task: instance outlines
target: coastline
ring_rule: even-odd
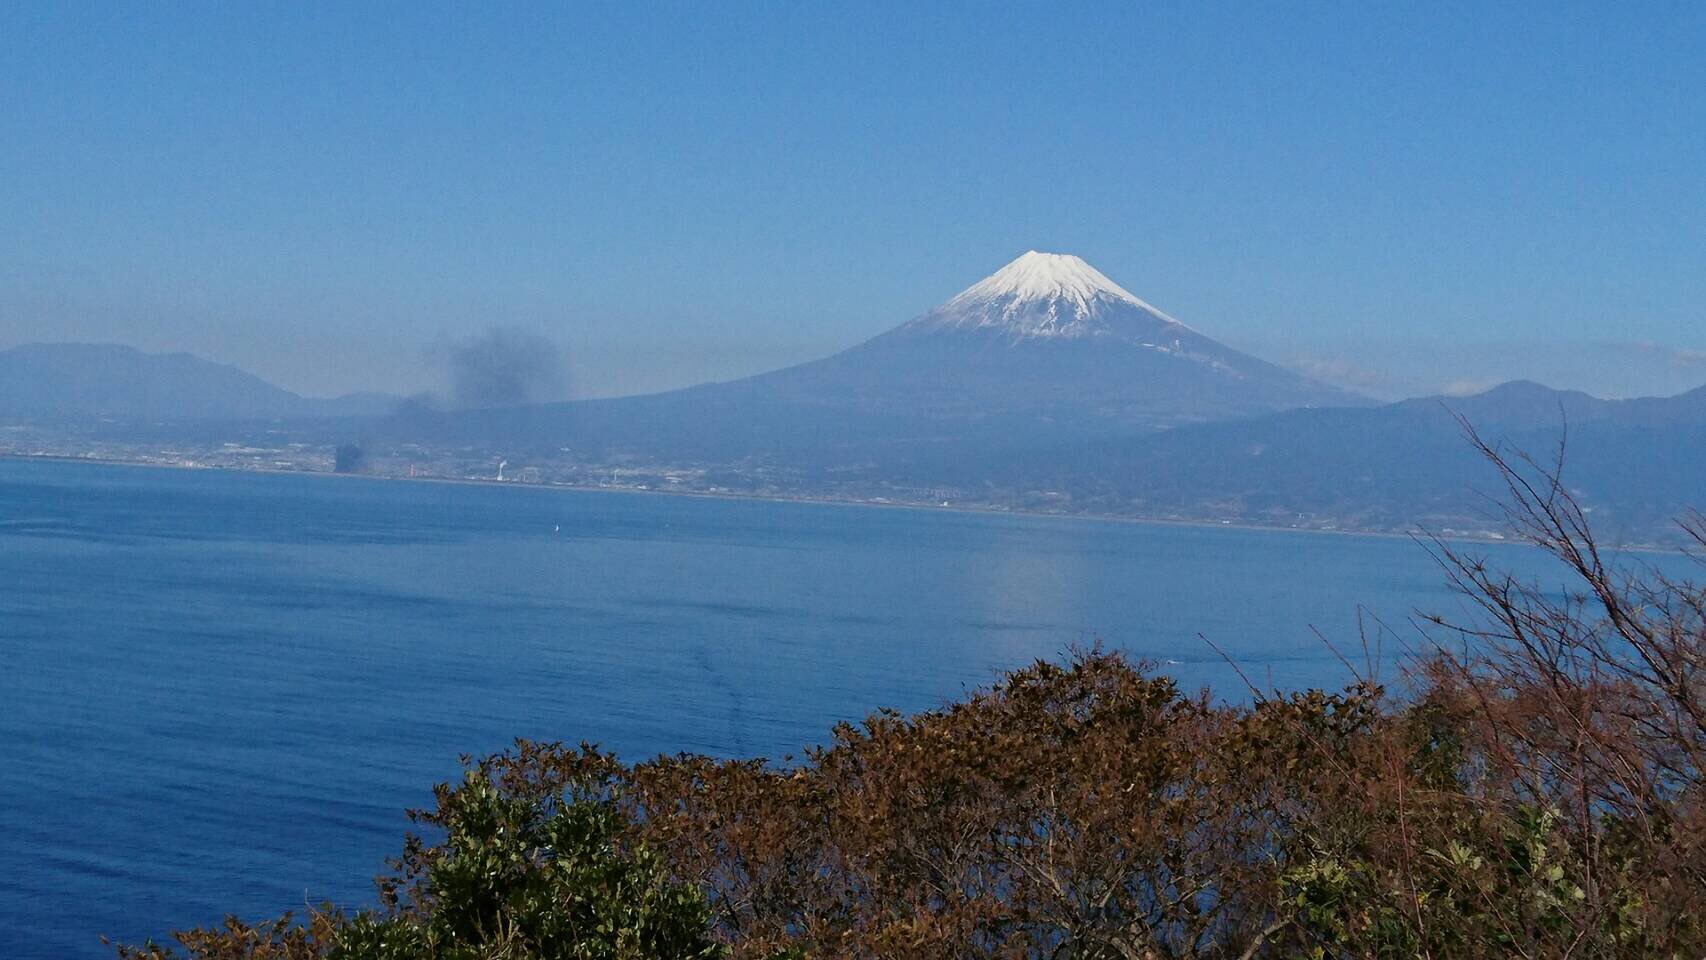
[[[1351,528],[1328,529],[1237,521],[1220,521],[1081,512],[1075,513],[971,504],[936,505],[922,502],[900,501],[881,502],[863,499],[655,489],[452,477],[414,477],[328,471],[245,467],[207,466],[118,458],[0,452],[0,460],[25,462],[36,461],[174,470],[189,472],[221,472],[269,476],[299,476],[343,480],[432,484],[700,499],[954,513],[981,516],[999,516],[1236,531],[1398,539],[1424,542],[1434,536],[1419,526],[1410,532]],[[1519,538],[1455,533],[1437,538],[1449,542],[1494,546],[1524,544]],[[1645,553],[1681,553],[1678,549],[1654,544],[1628,544],[1620,549]]]

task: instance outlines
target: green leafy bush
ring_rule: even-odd
[[[347,915],[330,908],[315,912],[303,926],[291,925],[289,917],[251,927],[231,918],[220,930],[182,932],[177,937],[192,956],[212,960],[686,960],[723,957],[728,949],[711,939],[706,902],[695,888],[672,881],[656,854],[628,838],[618,811],[608,800],[578,796],[566,786],[521,795],[502,791],[477,770],[470,770],[459,785],[438,787],[436,810],[415,814],[443,835],[435,845],[411,837],[392,874],[380,880],[385,909]],[[150,944],[118,950],[121,956],[149,960],[171,956],[171,951]]]

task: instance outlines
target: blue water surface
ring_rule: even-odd
[[[831,725],[885,706],[910,711],[939,705],[1015,666],[1096,641],[1152,660],[1193,688],[1206,683],[1238,697],[1241,683],[1204,636],[1264,686],[1338,685],[1347,675],[1312,627],[1358,658],[1358,604],[1398,625],[1415,611],[1458,611],[1433,560],[1408,540],[929,511],[0,460],[0,957],[104,957],[99,934],[130,942],[235,912],[255,919],[320,901],[369,902],[372,876],[400,844],[406,807],[428,804],[432,783],[455,776],[459,755],[499,750],[516,737],[595,741],[631,759],[675,751],[776,758],[824,740]],[[1547,571],[1530,549],[1500,545],[1483,551],[1518,570]]]

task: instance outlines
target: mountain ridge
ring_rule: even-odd
[[[1465,425],[1507,452],[1525,452],[1544,465],[1562,455],[1563,479],[1613,532],[1650,540],[1675,535],[1669,521],[1706,502],[1706,386],[1668,397],[1608,400],[1516,380],[1472,396],[1419,398],[1375,407],[1291,410],[1243,420],[1189,426],[1163,433],[1037,448],[987,460],[919,462],[915,474],[1014,503],[1045,502],[1057,510],[1317,527],[1326,522],[1354,530],[1406,530],[1480,523],[1499,526],[1490,516],[1497,479],[1465,437]]]
[[[124,344],[59,342],[24,344],[0,351],[0,418],[39,421],[109,418],[156,420],[235,420],[289,418],[330,418],[385,415],[395,407],[398,399],[375,393],[355,393],[328,399],[303,397],[237,367],[182,352],[150,353]]]

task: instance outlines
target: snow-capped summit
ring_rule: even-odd
[[[1011,261],[995,273],[962,292],[951,300],[950,304],[1001,299],[1035,300],[1064,299],[1072,301],[1079,309],[1088,310],[1093,299],[1099,296],[1140,303],[1138,299],[1079,257],[1068,254],[1047,253],[1031,250]]]
[[[1131,294],[1078,256],[1045,252],[1029,251],[910,324],[915,331],[982,329],[1002,333],[1012,338],[1055,337],[1075,338],[1125,333],[1142,339],[1168,336],[1170,327],[1186,330],[1183,324]]]

